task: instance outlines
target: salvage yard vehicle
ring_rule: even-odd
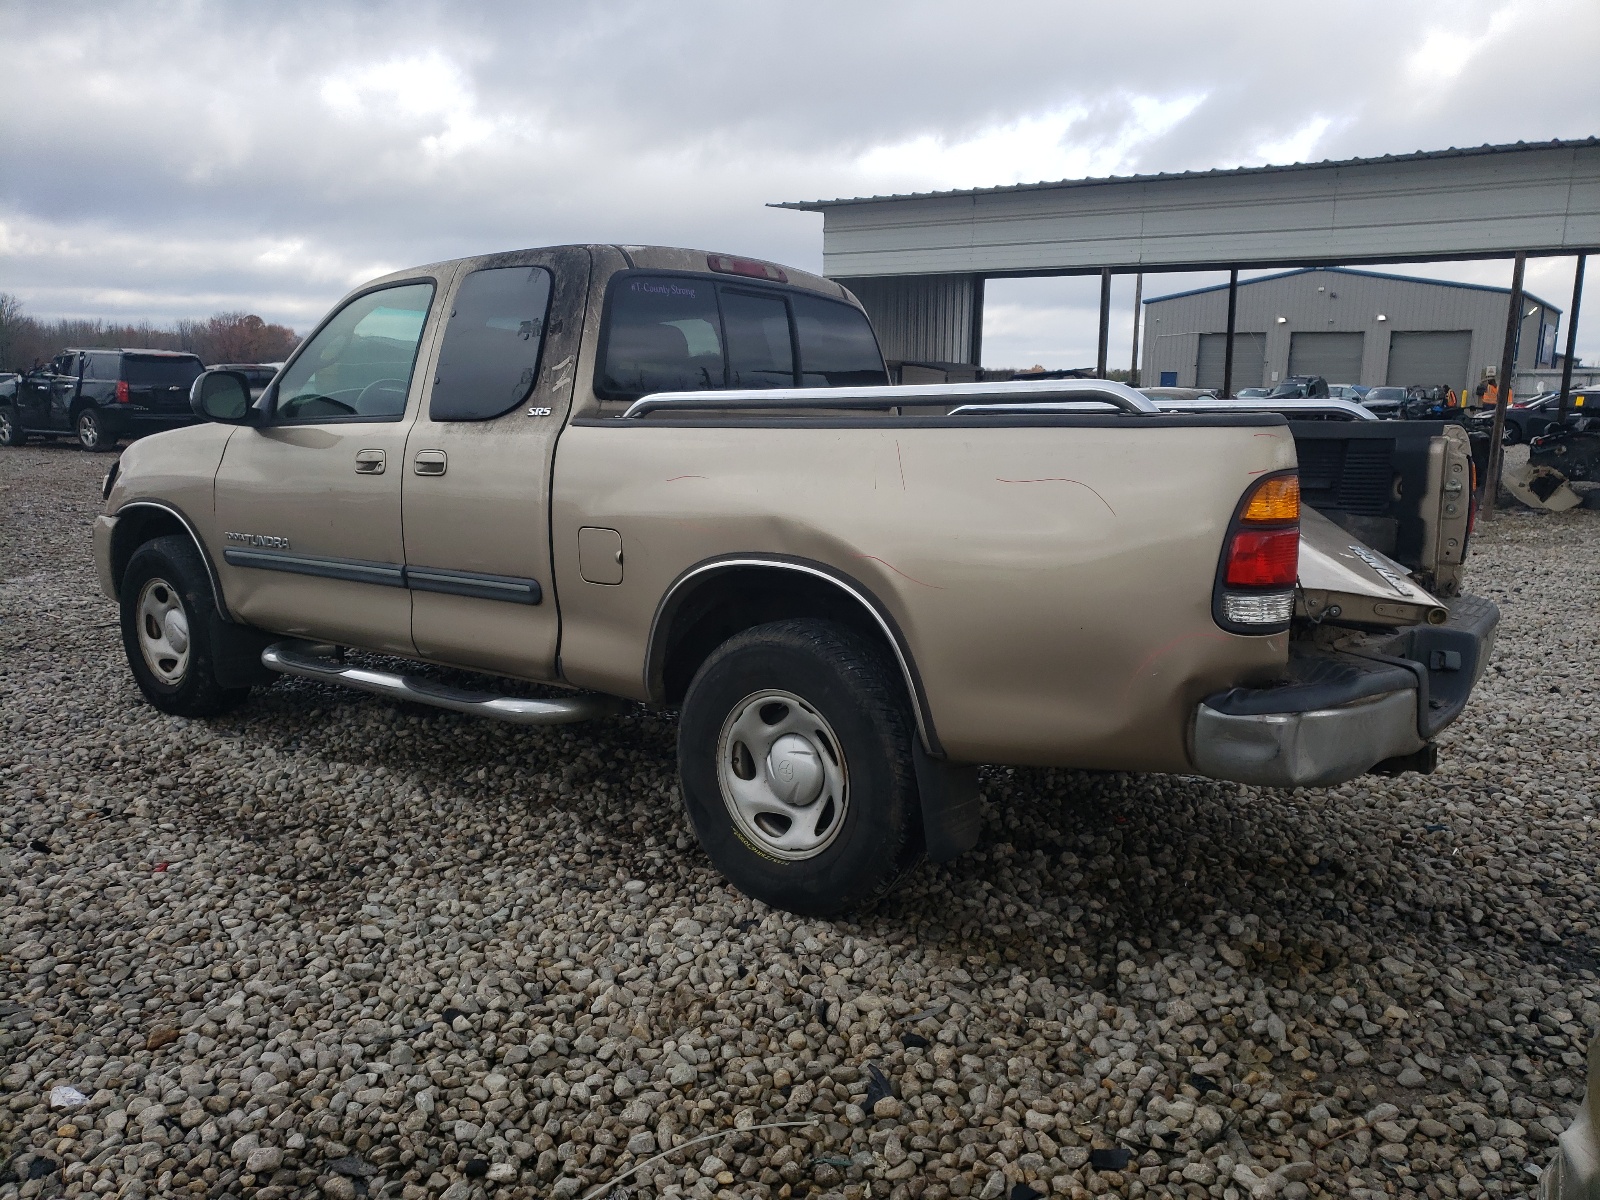
[[[679,249],[590,245],[512,252],[404,270],[359,288],[338,305],[255,400],[244,377],[216,370],[195,381],[193,403],[206,425],[137,442],[108,476],[94,544],[103,590],[119,602],[125,652],[138,687],[159,710],[198,718],[222,712],[281,673],[533,726],[604,716],[622,699],[678,708],[682,797],[699,842],[722,873],[748,895],[801,914],[836,914],[873,902],[922,856],[943,861],[976,841],[979,763],[1192,773],[1268,786],[1331,785],[1369,770],[1432,769],[1435,735],[1458,716],[1491,651],[1497,610],[1459,592],[1471,521],[1467,437],[1456,427],[1377,422],[1345,401],[1295,402],[1292,423],[1266,401],[1157,400],[1103,379],[892,386],[866,313],[839,283],[767,262]],[[366,654],[551,686],[553,696],[446,685],[421,666],[390,666]]]
[[[84,450],[112,451],[120,440],[197,423],[188,398],[191,384],[205,370],[202,361],[193,354],[155,350],[130,349],[110,350],[65,350],[44,367],[0,384],[0,446],[19,446],[31,436],[75,436]]]

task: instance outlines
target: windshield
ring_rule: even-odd
[[[1369,402],[1376,400],[1397,401],[1405,399],[1407,395],[1404,388],[1383,386],[1370,389],[1366,394],[1365,399]]]
[[[199,358],[140,356],[128,355],[123,358],[122,377],[132,387],[176,387],[187,388],[204,368]]]

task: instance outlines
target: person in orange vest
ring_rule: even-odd
[[[1492,409],[1500,403],[1498,385],[1494,379],[1490,378],[1481,383],[1476,390],[1475,394],[1479,400],[1481,406]],[[1508,402],[1510,399],[1510,389],[1508,389]]]

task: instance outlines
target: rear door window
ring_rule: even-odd
[[[461,283],[446,327],[429,406],[429,417],[436,421],[486,420],[502,415],[522,403],[535,387],[552,288],[552,274],[543,267],[524,266],[475,270]]]
[[[787,306],[782,296],[741,292],[723,289],[722,306],[728,353],[728,385],[733,388],[760,388],[791,387],[795,385],[794,358]]]
[[[626,278],[611,293],[607,317],[606,340],[597,390],[604,396],[634,397],[653,392],[722,388],[726,377],[715,283],[695,278],[637,276]]]
[[[865,314],[853,306],[807,295],[796,295],[791,298],[799,347],[801,387],[881,386],[887,383],[887,373],[875,335]]]

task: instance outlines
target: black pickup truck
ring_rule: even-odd
[[[143,349],[72,350],[57,355],[48,365],[0,382],[0,445],[19,446],[31,436],[75,436],[82,447],[92,451],[112,451],[119,440],[196,423],[189,401],[190,385],[205,367],[195,354]]]

